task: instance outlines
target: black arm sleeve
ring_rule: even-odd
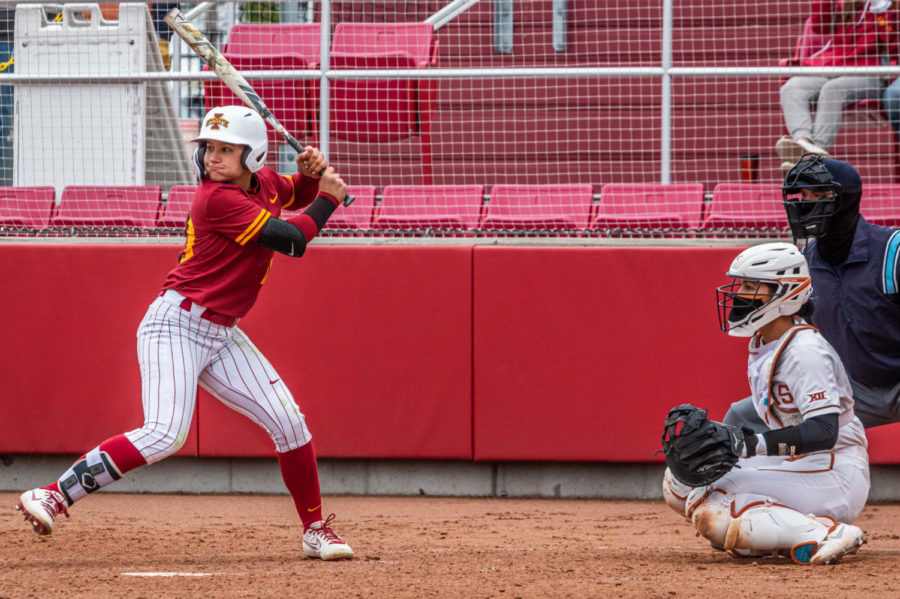
[[[837,441],[839,425],[839,414],[832,413],[813,417],[806,420],[798,425],[770,431],[763,433],[768,455],[796,455],[831,449]]]
[[[327,197],[322,196],[318,196],[304,212],[314,220],[319,230],[324,227],[328,219],[337,208],[334,202]]]
[[[307,243],[306,238],[300,228],[288,222],[273,217],[268,219],[261,230],[259,238],[259,245],[293,257],[299,257],[304,254]]]

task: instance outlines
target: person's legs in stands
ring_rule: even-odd
[[[826,150],[832,146],[840,128],[844,109],[849,106],[863,99],[876,99],[881,96],[883,87],[881,79],[877,77],[855,76],[843,76],[829,79],[820,92],[817,104],[811,141],[818,146]]]
[[[898,78],[885,89],[882,98],[884,111],[891,125],[896,132],[900,135],[900,78]]]
[[[789,135],[778,140],[776,144],[776,150],[784,162],[783,167],[789,167],[796,163],[804,153],[811,150],[797,142],[809,142],[813,135],[814,124],[811,106],[818,101],[820,91],[829,79],[825,77],[815,77],[797,76],[789,79],[780,89],[780,100],[787,130]]]
[[[821,90],[828,80],[824,77],[815,77],[797,76],[789,79],[780,89],[780,101],[788,133],[793,140],[802,137],[811,137],[813,133],[813,119],[810,107],[817,101]]]

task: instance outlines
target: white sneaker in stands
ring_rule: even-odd
[[[812,153],[819,154],[823,158],[832,158],[831,154],[823,148],[813,143],[800,140],[795,140],[795,143],[801,147],[804,151],[804,153]]]
[[[783,135],[776,143],[776,151],[781,159],[785,162],[789,162],[794,163],[798,162],[805,150],[795,141],[789,137]]]
[[[794,140],[786,136],[784,136],[776,142],[776,151],[781,159],[785,162],[790,162],[794,163],[798,162],[803,155],[807,153],[813,153],[818,154],[823,158],[832,158],[831,154],[823,148],[813,143],[802,140]]]

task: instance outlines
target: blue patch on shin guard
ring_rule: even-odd
[[[811,559],[818,547],[817,542],[809,542],[794,547],[791,551],[791,556],[794,561],[801,564],[809,564]]]

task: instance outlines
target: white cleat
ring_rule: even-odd
[[[860,546],[866,542],[863,532],[856,526],[845,524],[838,524],[837,528],[826,536],[812,556],[809,563],[813,565],[826,565],[834,563],[841,559],[844,555],[856,553]]]
[[[62,512],[68,519],[67,503],[63,495],[50,489],[39,488],[22,493],[14,509],[24,512],[24,518],[32,524],[34,532],[41,535],[49,535],[52,531],[54,519]]]
[[[326,520],[314,523],[309,526],[303,536],[303,550],[308,557],[326,560],[353,559],[353,550],[330,528],[330,524],[336,516],[332,513]]]

